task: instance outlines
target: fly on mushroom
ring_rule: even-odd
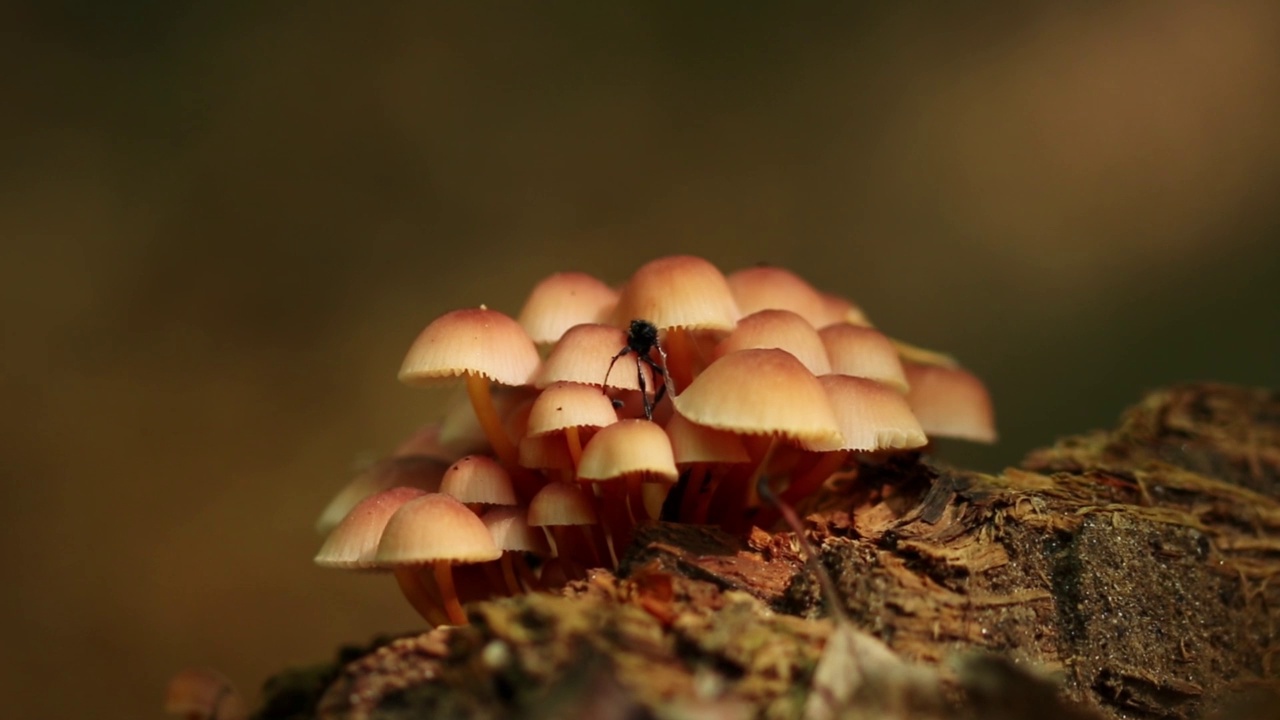
[[[607,388],[608,377],[617,361],[628,354],[635,354],[638,383],[644,408],[646,419],[652,420],[653,410],[665,395],[671,382],[667,367],[667,354],[660,344],[658,328],[651,322],[640,319],[635,319],[630,322],[626,346],[613,356],[606,372],[604,383]],[[662,375],[663,381],[662,386],[654,391],[652,398],[648,395],[642,369],[642,363]],[[661,359],[661,364],[654,360],[650,355],[656,349]]]

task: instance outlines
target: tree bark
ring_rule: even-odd
[[[1125,414],[1118,429],[1070,438],[1032,454],[1018,467],[995,476],[951,469],[913,455],[861,466],[856,476],[836,480],[803,506],[819,561],[831,577],[846,620],[831,620],[795,536],[757,531],[743,542],[703,527],[657,524],[642,527],[616,577],[603,571],[555,596],[545,594],[471,605],[471,625],[378,643],[353,660],[277,679],[261,717],[390,718],[428,717],[565,718],[1035,717],[1182,718],[1202,717],[1245,697],[1233,713],[1277,708],[1276,622],[1280,614],[1280,475],[1280,393],[1218,385],[1186,385],[1155,392]],[[815,673],[821,662],[834,665],[847,625],[882,642],[893,652],[876,656],[878,642],[850,662],[857,672]],[[833,697],[824,716],[817,695]],[[856,687],[832,686],[852,674]]]

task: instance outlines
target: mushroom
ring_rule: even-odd
[[[499,559],[502,555],[484,524],[471,510],[450,496],[433,493],[405,502],[390,518],[381,537],[375,558],[376,562],[396,566],[430,566],[445,612],[452,623],[459,625],[466,624],[467,620],[456,591],[452,569],[454,563],[464,564],[481,563]]]
[[[735,473],[728,478],[727,503],[720,506],[721,514],[732,525],[738,524],[747,507],[755,506],[755,481],[766,469],[781,437],[796,443],[838,443],[841,439],[836,417],[821,383],[791,353],[778,349],[747,349],[728,353],[714,362],[674,401],[678,412],[694,423],[745,436],[755,469],[751,474]]]
[[[165,714],[178,715],[187,720],[246,720],[249,715],[247,706],[228,678],[215,670],[206,668],[189,668],[181,671],[171,678],[166,691],[164,710]]]
[[[427,494],[424,490],[408,487],[395,487],[372,495],[358,503],[331,531],[314,559],[315,564],[321,567],[365,571],[388,570],[392,572],[404,596],[419,614],[433,626],[445,624],[448,620],[443,611],[434,583],[422,577],[413,567],[405,565],[387,565],[375,559],[380,540],[389,520],[404,504]]]
[[[670,440],[674,462],[678,468],[683,468],[680,482],[677,486],[681,492],[679,518],[683,522],[696,522],[696,518],[705,517],[707,506],[711,499],[718,473],[727,466],[748,463],[750,458],[741,437],[733,433],[695,424],[678,413],[674,413],[664,428]]]
[[[994,443],[998,438],[990,395],[981,380],[958,366],[928,365],[910,361],[903,363],[907,379],[911,386],[906,399],[927,434],[931,437],[947,437],[983,443]]]
[[[502,551],[501,566],[503,576],[510,594],[519,594],[526,588],[536,588],[538,584],[522,555],[527,552],[543,557],[550,556],[550,547],[544,533],[529,526],[526,510],[514,507],[497,507],[487,512],[481,519],[489,530],[495,545]],[[524,588],[517,576],[523,580]]]
[[[606,321],[616,305],[618,292],[593,276],[578,272],[563,272],[551,275],[535,285],[518,316],[518,321],[536,344],[545,345],[556,343],[569,328],[582,323],[597,323]]]
[[[581,430],[592,430],[613,424],[618,420],[617,413],[609,399],[593,386],[569,382],[558,382],[543,390],[530,410],[526,432],[529,437],[561,436],[569,451],[574,467],[578,466],[583,453]]]
[[[759,265],[732,272],[726,278],[740,311],[745,315],[768,309],[788,310],[802,316],[812,327],[821,327],[830,315],[828,300],[810,284],[791,272],[775,266]]]
[[[830,360],[831,373],[872,379],[890,386],[903,393],[907,391],[908,385],[897,348],[891,340],[875,329],[842,322],[823,327],[818,333]]]
[[[599,532],[599,519],[593,501],[577,484],[566,482],[552,482],[543,487],[530,503],[527,519],[529,526],[547,528],[554,543],[556,555],[567,565],[566,572],[574,577],[585,577],[585,567],[603,567],[604,563],[600,548],[607,554],[607,545],[602,535],[597,537],[592,530]],[[574,538],[570,533],[570,528],[578,528],[581,536]]]
[[[687,385],[700,370],[695,355],[698,351],[691,334],[695,332],[724,334],[732,330],[741,315],[724,275],[707,260],[692,256],[668,256],[651,261],[637,269],[623,287],[613,318],[616,325],[626,327],[634,320],[645,320],[663,333],[661,339],[667,354],[668,372],[680,388]]]
[[[678,477],[670,441],[663,429],[655,423],[638,419],[619,420],[599,430],[585,446],[578,469],[578,480],[602,485],[604,495],[602,524],[606,533],[614,537],[616,554],[630,543],[632,526],[638,520],[648,518],[642,492],[642,484],[657,482],[668,488]]]
[[[399,374],[401,381],[411,385],[423,385],[464,375],[471,404],[490,444],[501,460],[510,466],[517,465],[517,448],[504,431],[490,392],[490,382],[511,386],[529,385],[541,362],[536,347],[522,327],[512,318],[482,306],[477,309],[464,309],[447,313],[429,324],[414,342],[406,356]]]
[[[490,505],[513,506],[519,504],[511,476],[500,464],[491,458],[480,455],[468,455],[458,460],[445,471],[440,486],[440,492],[450,496],[467,505]]]
[[[362,472],[345,486],[325,507],[316,522],[316,531],[321,534],[328,534],[362,500],[378,492],[395,487],[414,487],[426,492],[435,492],[439,487],[448,463],[431,456],[415,455],[405,455],[380,460]]]
[[[795,356],[814,376],[832,373],[832,368],[823,341],[811,323],[793,311],[780,309],[767,309],[754,312],[742,318],[735,329],[715,348],[714,357],[718,358],[738,350],[758,348],[779,348]]]

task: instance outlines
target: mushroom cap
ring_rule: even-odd
[[[871,327],[871,323],[861,308],[845,298],[834,294],[819,292],[824,308],[822,322],[814,325],[820,329],[832,323],[847,323],[858,326]]]
[[[418,428],[393,451],[392,456],[397,457],[420,455],[435,458],[445,462],[451,462],[454,456],[440,441],[441,423],[429,423]]]
[[[615,423],[618,418],[610,398],[597,386],[568,382],[558,382],[546,388],[534,402],[528,418],[527,435],[535,437],[560,432],[571,427],[603,427]]]
[[[248,717],[248,708],[228,678],[218,671],[207,668],[187,668],[172,677],[167,687],[164,708],[165,713],[190,718],[226,720],[243,720]]]
[[[377,567],[375,559],[380,539],[389,520],[399,508],[407,502],[427,494],[422,489],[408,487],[396,487],[373,494],[359,502],[330,533],[314,559],[315,564],[324,567],[346,569],[369,569]]]
[[[471,503],[510,506],[518,505],[518,501],[510,474],[494,459],[481,455],[468,455],[458,460],[446,470],[440,485],[440,492],[450,496],[464,503]]]
[[[900,392],[907,392],[908,384],[897,349],[891,340],[875,329],[842,322],[822,328],[818,333],[829,357],[831,373],[872,379],[892,387]]]
[[[824,375],[833,371],[822,340],[812,324],[797,313],[783,309],[766,309],[757,311],[743,317],[732,332],[715,348],[714,357],[720,357],[733,351],[757,348],[779,348],[795,356],[813,375]]]
[[[624,419],[599,430],[584,447],[578,469],[578,479],[599,481],[638,475],[654,480],[661,480],[672,483],[678,479],[671,443],[663,428],[651,421],[636,419]]]
[[[829,397],[839,423],[842,441],[838,443],[821,443],[805,444],[808,449],[819,451],[901,449],[920,447],[928,443],[925,433],[910,409],[903,395],[894,389],[873,380],[843,375],[828,375],[818,378]]]
[[[674,460],[677,465],[693,463],[745,463],[750,461],[750,457],[740,436],[733,433],[696,424],[678,413],[673,413],[664,429],[670,440]]]
[[[501,551],[531,552],[543,556],[550,554],[550,547],[544,532],[530,526],[527,521],[527,510],[515,507],[500,507],[489,510],[480,518],[489,530],[495,544]]]
[[[422,564],[435,562],[476,563],[498,559],[501,554],[484,523],[467,507],[450,496],[433,493],[406,502],[392,516],[383,532],[375,558],[376,562],[392,565],[407,564]]]
[[[604,322],[608,320],[618,300],[618,292],[593,276],[579,272],[563,272],[548,276],[535,285],[518,316],[518,321],[536,344],[550,344],[555,342],[570,328],[577,324]]]
[[[917,346],[900,340],[890,338],[897,349],[903,362],[907,362],[925,365],[932,365],[953,368],[961,367],[959,363],[954,357],[947,354]]]
[[[552,482],[543,487],[530,502],[527,518],[528,525],[535,527],[597,524],[598,519],[594,504],[591,499],[578,484],[565,482]]]
[[[928,436],[947,437],[983,443],[994,443],[998,438],[990,395],[980,379],[961,368],[905,362],[904,367],[910,386],[906,399]]]
[[[475,374],[502,385],[516,386],[529,384],[539,365],[539,357],[536,347],[519,323],[506,315],[483,307],[455,310],[439,317],[421,332],[408,351],[399,374],[401,381],[411,385],[425,385],[437,380]]]
[[[553,383],[563,381],[628,390],[640,390],[635,362],[624,362],[625,358],[620,359],[610,372],[610,363],[613,357],[628,345],[626,332],[616,327],[598,324],[581,324],[567,330],[551,351],[535,379],[536,388],[545,388]],[[640,373],[644,378],[646,389],[654,388],[653,375],[648,366],[640,365]],[[605,386],[606,372],[609,380]]]
[[[694,256],[678,255],[656,259],[638,268],[624,286],[613,316],[615,324],[626,325],[636,319],[646,320],[659,329],[683,328],[730,331],[741,315],[723,274],[709,261]]]
[[[794,355],[778,349],[749,349],[729,353],[711,363],[674,401],[677,411],[696,424],[747,435],[778,435],[798,442],[825,443],[840,442],[840,435],[833,409],[821,384]]]
[[[321,534],[327,534],[362,500],[380,491],[395,487],[414,487],[426,492],[436,492],[448,466],[446,462],[433,457],[418,455],[408,455],[382,459],[365,469],[338,492],[321,513],[316,522],[316,530]]]
[[[768,309],[781,309],[791,311],[801,316],[813,327],[820,327],[829,314],[828,305],[818,290],[795,274],[779,267],[762,265],[735,271],[727,276],[729,286],[741,312],[745,315]]]

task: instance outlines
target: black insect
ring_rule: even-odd
[[[624,356],[634,353],[636,357],[637,376],[646,418],[652,420],[653,409],[665,395],[671,380],[666,368],[667,356],[659,341],[658,330],[654,324],[645,320],[636,319],[631,321],[627,337],[627,345],[612,358],[605,377],[605,386],[615,363]],[[642,363],[663,377],[662,387],[656,389],[650,401],[642,369]],[[657,351],[661,359],[660,364],[650,356],[653,350]]]

